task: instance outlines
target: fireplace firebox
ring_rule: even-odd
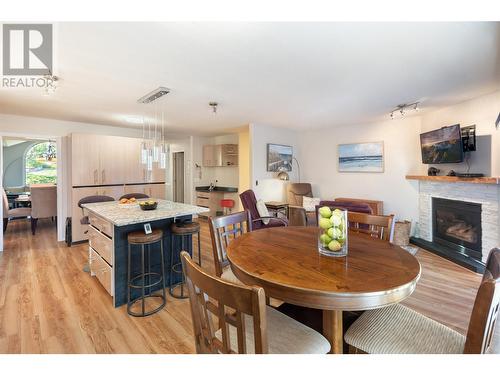
[[[479,260],[481,260],[482,252],[481,204],[433,197],[432,202],[433,238],[433,242],[437,244],[443,245],[442,250],[451,253],[448,255],[453,256],[453,252]]]

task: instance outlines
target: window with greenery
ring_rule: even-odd
[[[57,177],[57,168],[56,147],[54,142],[45,142],[41,143],[38,143],[34,145],[26,151],[25,165],[26,185],[48,183],[56,183]]]

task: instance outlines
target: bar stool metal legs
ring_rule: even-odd
[[[136,317],[143,317],[151,315],[161,310],[166,304],[165,280],[164,259],[164,253],[162,236],[162,232],[161,233],[156,232],[150,239],[143,232],[134,232],[128,235],[128,259],[127,278],[128,282],[127,299],[127,310],[128,314]],[[151,246],[159,242],[160,248],[160,272],[151,272]],[[133,246],[140,246],[141,256],[141,269],[140,273],[132,277],[132,256]],[[146,300],[160,299],[160,303],[157,307],[147,310],[146,307]],[[141,290],[141,294],[132,300],[132,290]],[[156,293],[151,289],[161,284],[161,294]],[[139,312],[132,310],[132,308],[139,303],[141,307]],[[146,270],[146,249],[147,251],[147,273]]]
[[[188,298],[188,296],[184,294],[184,288],[185,280],[182,268],[182,264],[180,260],[180,253],[184,248],[184,235],[172,235],[171,242],[171,258],[170,263],[171,267],[170,272],[170,281],[171,279],[169,290],[170,295],[175,298],[182,299]],[[181,246],[179,251],[174,251],[175,239],[176,236],[181,238]],[[181,274],[181,280],[178,284],[173,284],[172,282],[174,274]],[[180,288],[180,294],[176,294],[174,291],[177,286],[181,287]]]
[[[184,286],[185,282],[182,268],[182,264],[180,260],[180,252],[183,250],[187,250],[185,246],[185,237],[189,240],[190,236],[197,235],[198,253],[198,263],[201,267],[202,262],[200,230],[200,223],[193,222],[179,225],[174,223],[171,227],[172,232],[171,243],[171,253],[170,266],[171,264],[170,273],[170,283],[169,292],[172,297],[180,299],[188,298],[187,294],[184,293]],[[175,239],[180,237],[181,243],[179,251],[174,250],[175,248]],[[171,283],[177,273],[181,275],[181,281],[175,284]],[[180,293],[174,291],[178,288],[180,289]]]

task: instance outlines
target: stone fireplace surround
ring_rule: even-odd
[[[496,183],[490,181],[483,183],[473,182],[465,180],[461,181],[458,179],[454,180],[439,178],[426,177],[407,176],[408,179],[419,179],[419,220],[416,231],[415,237],[429,242],[433,242],[432,213],[432,198],[434,197],[482,204],[481,222],[482,230],[482,263],[486,261],[489,252],[492,248],[500,246],[500,217],[499,213],[500,205],[500,186],[497,178]],[[412,241],[419,245],[418,241]]]

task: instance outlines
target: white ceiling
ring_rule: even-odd
[[[138,98],[159,86],[165,86],[173,90],[166,97],[168,131],[197,134],[222,132],[251,122],[300,129],[377,121],[388,116],[388,112],[398,104],[421,100],[423,109],[452,104],[500,89],[500,23],[475,22],[471,23],[170,23],[60,23],[56,25],[55,74],[61,77],[59,88],[53,96],[43,97],[40,89],[0,89],[0,112],[23,115],[119,126],[137,126],[124,121],[125,116],[142,116],[148,107],[136,103]],[[212,115],[208,101],[220,102],[217,115]]]

